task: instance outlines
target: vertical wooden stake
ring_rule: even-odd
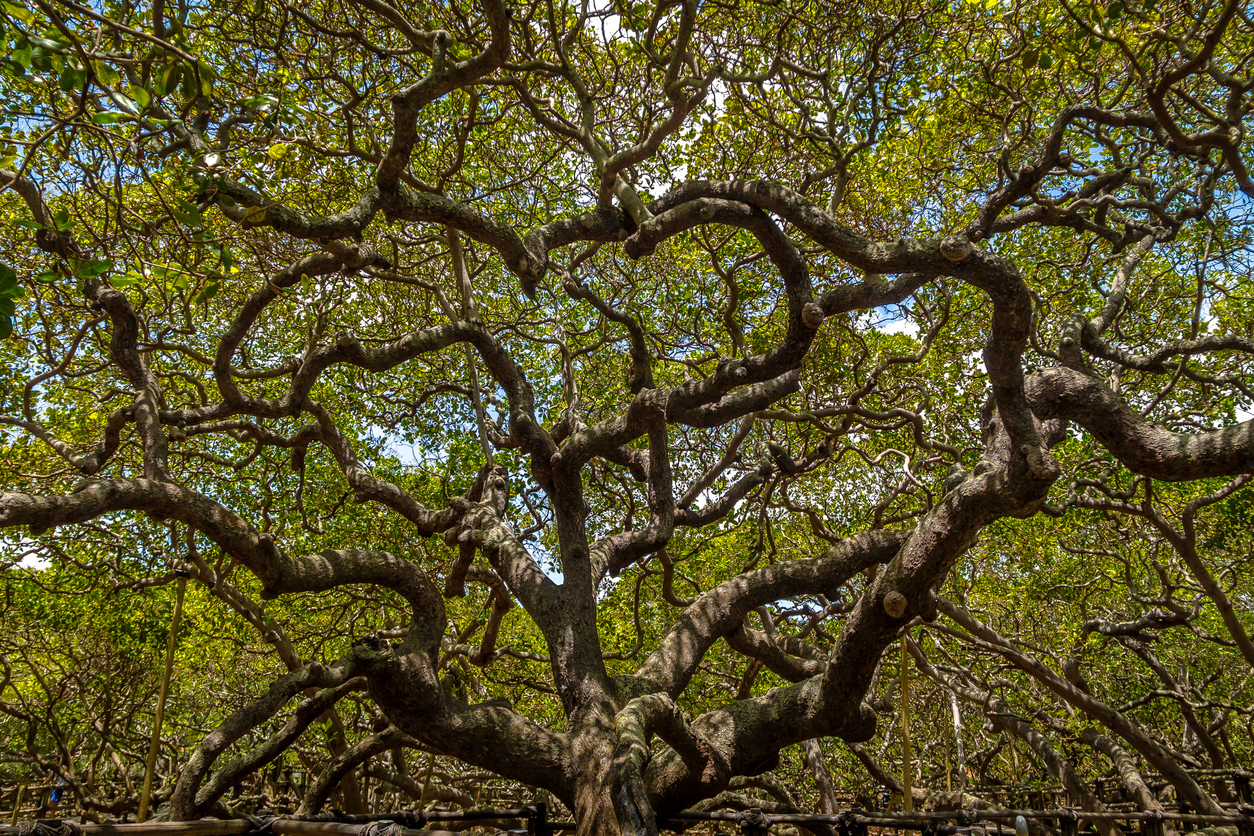
[[[446,227],[446,230],[454,272],[454,276],[458,283],[461,298],[462,318],[469,320],[476,316],[469,273],[466,265],[465,256],[457,231],[452,227]],[[472,403],[477,418],[479,439],[486,464],[490,466],[493,462],[492,448],[486,427],[486,414],[483,406],[474,354],[468,342],[465,349]]]
[[[966,768],[961,715],[956,694],[951,691],[949,694],[951,705],[955,741],[956,769],[958,776],[958,792],[965,792],[966,786]]]
[[[912,757],[909,724],[909,689],[908,664],[907,637],[903,636],[901,640],[900,671],[901,709],[902,731],[902,766],[903,808],[904,812],[913,812],[912,782],[911,778],[912,764]]]
[[[434,766],[435,754],[431,753],[429,756],[420,803],[420,811],[426,809],[427,801],[429,793],[429,789]]]
[[[158,696],[153,729],[147,758],[145,775],[136,822],[142,822],[147,819],[152,786],[159,747],[164,710],[170,681],[186,583],[186,578],[179,578],[177,585],[176,603],[171,623],[163,674]]]
[[[14,807],[11,818],[10,827],[16,827],[18,820],[22,802],[24,799],[26,788],[26,783],[20,783],[15,793]]]

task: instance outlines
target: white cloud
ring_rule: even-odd
[[[884,333],[894,334],[899,333],[904,334],[912,338],[918,338],[920,331],[919,326],[914,320],[902,317],[888,320],[881,320],[873,326]]]

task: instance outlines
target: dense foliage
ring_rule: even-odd
[[[286,797],[303,811],[437,802],[464,805],[550,793],[591,833],[656,833],[658,817],[696,804],[825,810],[905,787],[928,805],[997,805],[999,783],[1057,788],[1085,811],[1105,810],[1104,779],[1144,811],[1176,797],[1197,811],[1220,813],[1234,789],[1198,770],[1249,768],[1254,757],[1252,508],[1254,307],[1249,222],[1254,20],[1237,0],[904,0],[833,4],[805,0],[477,1],[405,6],[383,0],[0,2],[0,530],[4,577],[0,774],[9,785],[57,777],[91,816],[134,811],[178,575],[190,574],[155,797],[172,819],[241,814]],[[913,752],[901,745],[901,665],[909,668]]]

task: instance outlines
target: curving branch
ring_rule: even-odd
[[[1053,367],[1035,372],[1027,379],[1027,397],[1039,419],[1062,419],[1080,424],[1108,449],[1123,465],[1134,472],[1157,479],[1175,482],[1254,472],[1254,420],[1216,430],[1189,434],[1177,433],[1150,423],[1137,414],[1101,381],[1072,369]]]

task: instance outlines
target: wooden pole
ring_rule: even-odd
[[[15,793],[14,807],[11,818],[10,827],[16,827],[18,820],[22,802],[25,796],[26,787],[26,783],[20,783]]]
[[[435,755],[433,751],[429,756],[425,778],[420,799],[420,810],[425,810],[427,803],[434,765]]]
[[[902,734],[902,766],[903,810],[907,812],[913,812],[912,782],[912,757],[909,724],[909,688],[908,665],[907,636],[903,636],[901,640],[900,661],[900,679]]]
[[[159,746],[164,711],[172,670],[186,582],[185,578],[179,577],[177,584],[176,603],[171,623],[163,673],[154,720],[154,725],[147,758],[145,776],[136,821],[141,823],[147,819],[152,786]]]
[[[464,251],[457,232],[453,227],[446,227],[446,231],[453,265],[454,276],[458,284],[461,299],[462,319],[474,319],[476,315],[472,292],[471,280],[466,263]],[[472,404],[477,419],[479,439],[486,464],[493,465],[493,453],[486,427],[486,414],[483,406],[474,354],[468,342],[465,349]],[[451,305],[446,313],[452,318]]]
[[[961,715],[956,694],[951,691],[949,695],[951,703],[955,741],[956,767],[958,778],[958,788],[960,792],[965,792],[966,786],[966,766],[964,745],[962,733],[962,724]]]

